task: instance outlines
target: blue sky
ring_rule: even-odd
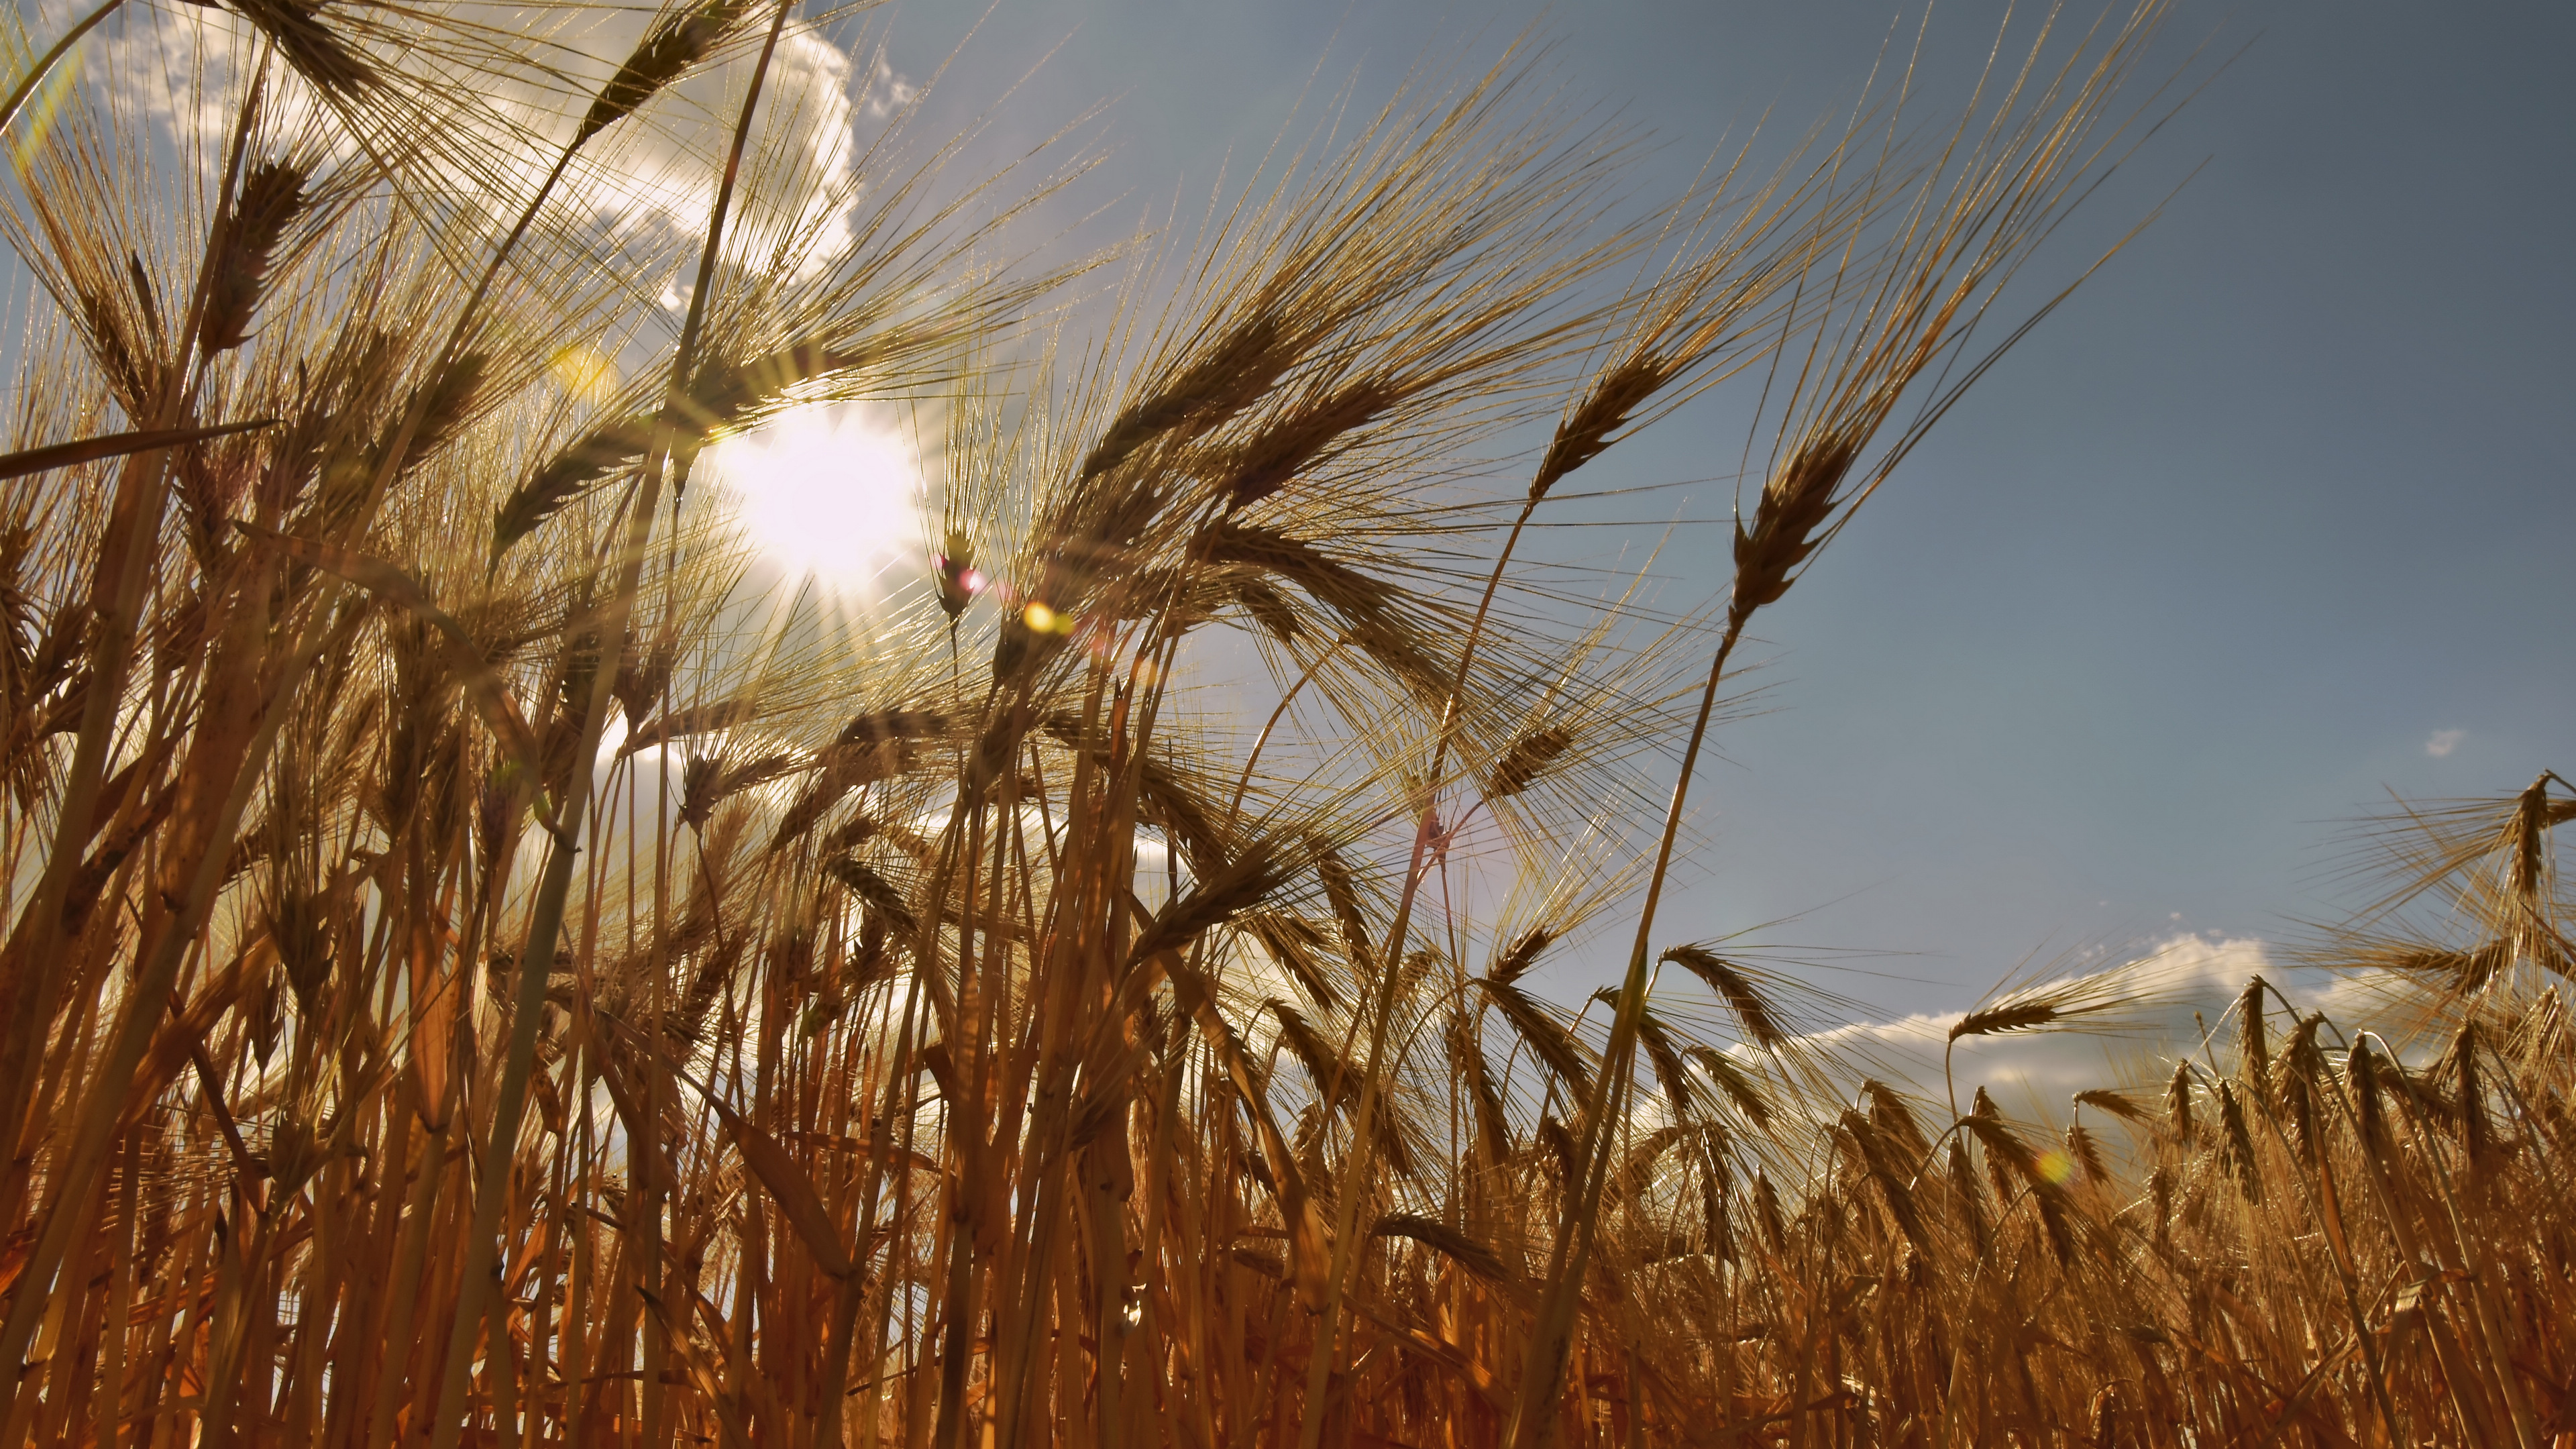
[[[2509,793],[2545,767],[2576,774],[2575,501],[2567,461],[2576,287],[2565,258],[2576,205],[2576,91],[2557,74],[2576,47],[2576,13],[2557,7],[2179,3],[2145,74],[2209,84],[2075,220],[2034,275],[2061,282],[2160,201],[2163,217],[1983,381],[1776,610],[1744,655],[1764,711],[1724,727],[1694,797],[1699,848],[1657,934],[1669,942],[1768,927],[1769,943],[1862,953],[1878,975],[1822,978],[1887,1017],[1958,1009],[2017,967],[2139,954],[2188,931],[2215,941],[2280,943],[2353,902],[2336,847],[2341,823],[2406,797]],[[1102,208],[1095,241],[1146,215],[1195,217],[1226,174],[1237,184],[1300,104],[1341,87],[1373,106],[1423,57],[1490,57],[1528,29],[1569,93],[1658,141],[1634,176],[1641,204],[1677,194],[1707,155],[1769,114],[1782,135],[1848,107],[1887,40],[1906,44],[1920,11],[1855,0],[1753,5],[1610,0],[1588,5],[995,0],[989,9],[916,3],[886,10],[892,69],[921,82],[949,63],[922,116],[931,137],[989,113],[979,158],[1012,157],[1099,103],[1108,160],[1054,214]],[[1669,484],[1731,471],[1744,439],[1722,393],[1593,464],[1587,487]],[[2005,12],[1999,0],[1957,0],[1934,15],[1918,87],[1927,121],[1963,101]],[[1723,528],[1680,531],[1662,558],[1698,598],[1726,581]],[[1731,482],[1658,492],[1639,517],[1723,517]],[[1613,971],[1603,947],[1569,950],[1549,984],[1572,1000]],[[1605,564],[1654,533],[1556,535],[1549,546]]]
[[[1773,941],[1893,953],[1878,966],[1905,979],[1833,983],[1893,1012],[1956,1007],[2029,957],[2126,952],[2185,930],[2279,941],[2352,902],[2336,847],[2340,823],[2404,796],[2505,793],[2575,761],[2576,498],[2566,464],[2576,291],[2565,260],[2576,188],[2576,91],[2557,73],[2576,46],[2576,13],[2557,7],[2186,3],[2167,22],[2157,78],[2201,52],[2206,88],[2088,208],[2052,259],[2061,278],[2187,178],[2160,221],[1987,378],[1760,629],[1767,713],[1727,728],[1696,796],[1705,846],[1662,936],[1715,935],[1786,917]],[[1534,21],[1570,89],[1666,143],[1638,174],[1641,198],[1674,190],[1715,145],[1771,108],[1791,129],[1849,103],[1900,12],[1882,3],[1335,6],[1119,0],[1073,5],[1000,0],[954,62],[933,114],[964,109],[1062,43],[1003,112],[1003,135],[1028,138],[1104,99],[1112,157],[1092,188],[1138,214],[1178,196],[1199,205],[1228,157],[1258,156],[1314,77],[1374,102],[1423,54],[1489,54]],[[1703,477],[1732,467],[1741,436],[1715,408],[1685,413],[1602,462],[1594,486]],[[1923,75],[1928,117],[1965,93],[2004,7],[1958,2],[1937,12]],[[919,5],[896,13],[891,59],[926,75],[967,22]],[[1684,533],[1667,557],[1714,588],[1726,571],[1715,528]],[[1693,516],[1723,514],[1731,485],[1691,489]]]

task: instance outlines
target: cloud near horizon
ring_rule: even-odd
[[[1963,1109],[1981,1085],[2007,1113],[2048,1121],[2064,1121],[2073,1093],[2094,1088],[2132,1089],[2161,1085],[2177,1053],[2201,1050],[2205,1022],[2222,1060],[2228,1056],[2235,1031],[2226,1014],[2250,977],[2261,974],[2302,1006],[2347,1022],[2368,1009],[2375,983],[2358,977],[2331,977],[2278,962],[2261,938],[2183,935],[2170,938],[2145,957],[2101,973],[2066,980],[2114,979],[2136,1002],[2135,1009],[2116,1013],[2107,1028],[2027,1032],[1961,1040],[1951,1054],[1952,1077]],[[1808,1034],[1800,1043],[1835,1063],[1855,1088],[1862,1076],[1872,1076],[1935,1101],[1944,1099],[1944,1046],[1965,1009],[1946,1013],[1919,1013],[1884,1022],[1860,1022]]]

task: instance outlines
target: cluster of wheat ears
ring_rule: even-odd
[[[2004,50],[1946,123],[1918,127],[1906,68],[1775,166],[1717,166],[1672,205],[1623,214],[1635,150],[1560,108],[1526,63],[1418,80],[1377,114],[1322,126],[1180,244],[1053,260],[1020,237],[1083,168],[1036,157],[943,191],[967,144],[813,146],[843,116],[781,78],[849,15],[727,0],[642,12],[332,0],[117,1],[9,41],[7,236],[28,279],[0,500],[0,1106],[1,1444],[1124,1445],[2544,1443],[2576,1421],[2567,1173],[2576,1067],[2556,979],[2570,954],[2547,832],[2576,813],[2562,784],[2397,822],[2400,889],[2319,960],[2373,973],[2407,1034],[2347,1033],[2258,982],[2162,1094],[2084,1093],[2062,1130],[1863,1082],[1808,1035],[1831,1005],[1792,973],[1655,927],[1738,641],[2040,306],[1990,319],[1997,292],[2141,130],[2110,106],[2152,34],[2156,5]],[[857,626],[760,588],[700,456],[786,411],[853,399],[937,407],[922,569]],[[1514,557],[1602,451],[1723,382],[1756,414],[1731,562],[1683,609]],[[1951,1036],[2100,1026],[2124,1003],[2099,977],[2007,996]],[[1595,926],[1627,970],[1575,1014],[1528,973]]]

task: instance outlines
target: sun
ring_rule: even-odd
[[[699,463],[726,497],[752,545],[791,582],[811,581],[819,590],[845,603],[872,604],[896,582],[886,576],[905,563],[918,562],[923,547],[925,486],[914,441],[880,410],[852,402],[801,405],[709,449]]]

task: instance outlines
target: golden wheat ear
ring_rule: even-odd
[[[2142,1126],[2150,1124],[2153,1119],[2148,1109],[2126,1093],[2108,1089],[2088,1089],[2074,1094],[2073,1100],[2076,1105],[2093,1107],[2131,1125]]]
[[[1681,966],[1708,985],[1723,1001],[1751,1041],[1767,1050],[1777,1050],[1789,1041],[1791,1034],[1764,993],[1756,985],[1754,975],[1746,968],[1722,959],[1703,945],[1687,944],[1668,948],[1660,959]]]

